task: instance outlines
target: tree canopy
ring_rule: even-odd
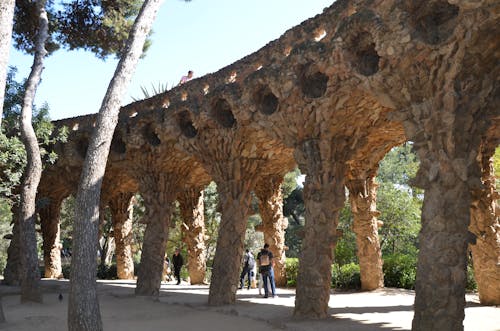
[[[118,58],[123,54],[130,30],[143,2],[139,0],[95,0],[81,1],[77,0],[67,1],[58,1],[50,0],[47,6],[47,11],[49,19],[49,37],[46,43],[46,48],[49,54],[63,47],[70,50],[79,49],[89,50],[103,59],[110,55],[115,54]],[[36,2],[28,0],[17,0],[14,16],[13,41],[16,48],[29,54],[33,54],[35,36],[37,31]],[[148,39],[143,48],[145,52],[151,43]]]

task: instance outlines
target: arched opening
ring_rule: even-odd
[[[152,124],[147,124],[149,125],[144,126],[142,130],[142,133],[143,137],[147,143],[148,143],[152,146],[156,146],[160,145],[161,141],[158,137],[154,131],[154,130],[151,125]]]
[[[270,115],[274,113],[278,109],[279,105],[279,100],[271,90],[268,86],[263,86],[257,90],[254,96],[254,100],[256,104],[258,109],[262,114],[266,115]]]
[[[236,120],[232,112],[231,107],[228,102],[224,99],[220,98],[214,102],[210,112],[210,116],[216,120],[216,122],[225,128],[231,128],[235,126]]]
[[[308,65],[303,70],[301,75],[300,83],[301,89],[304,95],[310,98],[320,98],[325,94],[329,77],[320,71],[315,69]]]
[[[181,131],[185,137],[190,138],[194,138],[197,134],[198,133],[195,127],[194,127],[188,111],[181,111],[183,112],[177,114],[177,122]]]
[[[414,37],[419,39],[431,45],[436,45],[445,41],[452,34],[457,23],[457,18],[459,11],[459,7],[451,4],[444,0],[434,2],[430,4],[426,1],[420,1],[416,2],[412,0],[408,3],[410,14],[410,23],[414,29]]]

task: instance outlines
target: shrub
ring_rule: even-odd
[[[391,255],[384,258],[383,270],[384,276],[384,283],[386,287],[393,287],[409,289],[415,289],[415,284],[416,272],[417,260],[416,256],[406,255]]]
[[[106,279],[110,280],[113,279],[117,279],[117,269],[116,264],[106,265],[99,264],[97,268],[97,278],[100,279]]]
[[[295,287],[297,283],[297,278],[299,265],[299,261],[298,258],[288,258],[287,257],[285,266],[286,270],[287,283],[287,287]]]
[[[350,263],[345,265],[341,266],[333,264],[331,269],[332,273],[332,287],[340,289],[357,289],[361,288],[360,272],[360,268],[358,264]]]
[[[466,291],[473,292],[477,290],[477,284],[475,280],[475,276],[473,267],[471,263],[468,263],[467,268],[466,290]]]

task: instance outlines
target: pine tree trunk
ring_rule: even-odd
[[[37,87],[40,81],[41,75],[43,68],[43,59],[47,53],[44,46],[45,42],[48,37],[48,21],[45,9],[46,0],[41,0],[37,2],[37,8],[39,16],[39,24],[34,61],[31,72],[28,78],[21,114],[21,124],[20,122],[21,135],[27,154],[27,163],[25,171],[23,175],[23,182],[21,192],[19,216],[21,247],[21,302],[30,301],[41,302],[42,298],[39,287],[39,283],[40,275],[38,265],[37,248],[35,226],[35,204],[37,188],[40,180],[42,168],[40,152],[37,139],[32,124],[32,107]]]
[[[84,164],[77,195],[75,210],[73,254],[71,267],[72,273],[70,287],[68,311],[68,330],[73,331],[95,331],[102,330],[102,325],[96,288],[96,244],[98,229],[100,192],[111,142],[118,119],[121,100],[126,92],[134,70],[142,51],[144,43],[153,23],[162,0],[146,0],[131,30],[125,54],[121,59],[109,86],[97,118],[96,127],[91,139]]]
[[[13,26],[13,20],[15,5],[15,0],[2,0],[0,3],[0,128],[3,116],[3,108],[5,92],[7,74],[11,41],[12,32]]]

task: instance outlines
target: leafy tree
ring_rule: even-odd
[[[302,243],[305,209],[303,197],[303,187],[297,184],[297,179],[301,176],[300,171],[297,167],[295,170],[285,175],[283,184],[282,186],[284,199],[283,208],[283,215],[288,218],[288,227],[285,233],[285,243],[288,248],[287,255],[289,257],[298,257]]]
[[[381,213],[379,219],[383,222],[383,226],[379,228],[380,242],[383,255],[388,254],[416,254],[418,242],[418,233],[420,229],[420,219],[422,203],[421,199],[414,197],[406,190],[395,187],[390,183],[382,183],[378,189],[377,198],[377,208]]]
[[[378,217],[384,224],[379,230],[381,241],[382,254],[416,254],[418,244],[417,240],[420,227],[420,219],[422,203],[422,190],[411,187],[411,179],[415,176],[419,166],[419,160],[410,141],[400,146],[393,148],[384,158],[380,163],[377,181],[380,185],[377,192],[377,208],[382,214]]]
[[[352,229],[353,219],[350,205],[348,199],[346,199],[345,205],[342,209],[339,216],[339,223],[337,229],[342,231],[342,236],[338,240],[335,247],[334,256],[334,262],[340,266],[352,263],[358,263],[356,253],[357,249],[356,244],[356,236]]]
[[[206,236],[206,240],[205,242],[207,255],[207,267],[212,265],[215,254],[216,246],[218,235],[219,226],[221,219],[221,214],[218,208],[219,202],[219,198],[217,192],[217,187],[215,182],[211,182],[204,190],[204,213]]]
[[[411,142],[407,142],[402,145],[394,148],[383,158],[379,165],[379,169],[377,177],[377,182],[382,183],[392,183],[392,185],[404,187],[415,196],[422,194],[422,190],[411,187],[410,180],[415,177],[419,167],[419,161],[417,156],[413,149],[413,145]]]
[[[56,5],[55,0],[50,0],[47,9],[49,20],[49,34],[46,47],[49,54],[63,47],[70,49],[68,50],[81,49],[88,50],[103,59],[110,55],[115,55],[119,57],[123,54],[131,27],[140,10],[143,0],[91,0],[83,1],[79,0],[61,1]],[[29,54],[34,54],[34,39],[37,29],[36,9],[34,1],[29,0],[16,0],[16,6],[13,36],[14,40],[14,47]],[[144,43],[144,51],[150,46],[149,40]]]

